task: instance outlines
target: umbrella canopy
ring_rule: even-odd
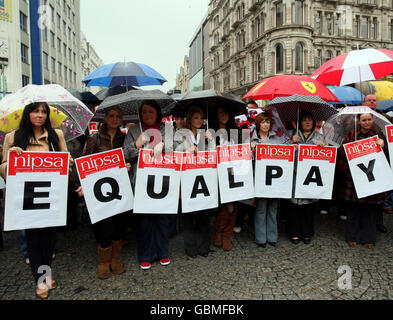
[[[214,114],[217,110],[218,106],[222,104],[223,105],[227,106],[230,111],[232,116],[236,116],[242,114],[247,114],[246,103],[236,96],[232,94],[228,93],[222,93],[218,91],[213,89],[198,91],[193,91],[187,94],[180,100],[179,100],[177,108],[186,108],[193,106],[199,106],[208,111],[209,114]]]
[[[374,127],[378,130],[385,134],[385,126],[391,124],[384,116],[374,111],[368,107],[364,106],[357,106],[355,107],[348,107],[344,108],[338,113],[334,115],[325,122],[322,127],[322,131],[326,142],[332,145],[336,146],[340,146],[344,140],[346,135],[352,130],[358,130],[357,125],[357,115],[360,114],[368,113],[373,115],[374,123]]]
[[[388,99],[386,100],[379,100],[378,103],[377,110],[381,111],[382,112],[388,112],[393,111],[393,99]]]
[[[100,101],[104,101],[107,97],[116,95],[127,92],[128,91],[134,90],[138,90],[138,89],[132,86],[119,86],[121,85],[113,87],[107,88],[105,88],[97,92],[96,96]]]
[[[311,77],[324,84],[336,85],[338,86],[370,80],[376,80],[393,73],[393,50],[367,48],[369,49],[356,50],[343,54],[331,59],[325,63],[314,72]]]
[[[279,97],[274,99],[267,104],[265,108],[267,111],[275,107],[279,115],[282,122],[290,122],[298,120],[298,116],[301,111],[308,111],[313,115],[314,121],[321,121],[326,120],[333,115],[339,113],[336,109],[318,97],[312,96],[304,96],[296,94],[288,97]]]
[[[252,88],[242,99],[269,100],[279,97],[284,97],[296,94],[307,96],[317,96],[326,101],[340,102],[337,97],[321,83],[307,76],[291,75],[279,75],[274,77],[266,78]]]
[[[141,63],[131,62],[117,62],[119,63],[110,64],[100,67],[87,76],[83,81],[88,86],[94,86],[111,87],[119,85],[128,86],[136,86],[161,85],[167,81],[164,77],[155,70],[147,65]]]
[[[97,97],[96,95],[89,91],[81,90],[70,88],[68,88],[67,91],[68,91],[76,98],[81,101],[85,103],[99,103],[100,101]]]
[[[341,86],[343,87],[328,85],[326,87],[341,101],[339,102],[329,102],[332,104],[343,104],[354,105],[358,105],[362,104],[363,101],[365,96],[358,90],[352,87],[348,86]]]
[[[0,143],[2,143],[5,134],[12,130],[18,129],[23,112],[26,105],[36,102],[46,102],[51,106],[50,119],[54,128],[58,128],[63,131],[66,141],[71,140],[83,134],[84,134],[89,122],[94,114],[89,110],[85,104],[76,98],[64,88],[54,83],[49,85],[28,85],[12,94],[6,96],[0,102],[0,120],[3,125],[0,129]]]
[[[120,109],[123,113],[123,121],[128,122],[139,121],[138,114],[139,108],[143,100],[154,100],[160,105],[162,112],[163,116],[169,115],[176,104],[175,100],[168,95],[159,90],[132,90],[119,95],[111,96],[105,99],[100,105],[97,109],[93,120],[97,121],[101,121],[104,119],[106,110],[111,107],[116,107]]]

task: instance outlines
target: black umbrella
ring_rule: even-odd
[[[235,116],[243,114],[247,114],[246,103],[236,96],[232,94],[228,93],[222,93],[218,91],[213,89],[198,91],[193,91],[185,95],[178,103],[180,107],[183,106],[187,108],[191,106],[199,106],[207,110],[209,114],[215,113],[220,105],[225,105],[229,109],[232,116]]]
[[[97,121],[101,121],[104,119],[106,110],[111,107],[116,107],[120,109],[123,113],[123,121],[128,122],[135,121],[139,121],[138,115],[138,111],[142,101],[147,100],[154,100],[160,105],[163,116],[170,115],[173,108],[176,104],[175,100],[173,98],[159,90],[133,90],[124,93],[106,98],[99,106],[93,119]]]
[[[76,98],[81,101],[85,103],[100,103],[100,100],[97,98],[98,97],[89,91],[82,90],[71,88],[70,88],[66,90],[68,91]]]
[[[301,111],[308,111],[313,115],[314,121],[321,121],[326,120],[338,112],[335,108],[320,98],[316,96],[305,96],[296,94],[291,96],[285,97],[278,97],[272,100],[265,106],[265,110],[268,110],[274,108],[276,109],[279,115],[282,122],[298,121],[298,116]]]
[[[133,90],[140,90],[132,86],[122,86],[118,85],[120,86],[116,86],[109,88],[105,88],[99,91],[96,95],[98,98],[98,99],[102,101],[106,99],[107,97],[116,95],[127,92]]]

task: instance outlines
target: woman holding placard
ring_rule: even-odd
[[[209,223],[209,214],[208,210],[203,210],[201,211],[191,212],[183,214],[184,222],[184,241],[185,251],[188,256],[194,258],[198,255],[205,257],[207,257],[210,250]],[[215,150],[215,144],[213,139],[210,139],[210,144],[207,137],[211,137],[210,133],[207,133],[204,138],[200,129],[202,128],[204,121],[204,112],[202,108],[198,107],[190,107],[187,113],[185,127],[185,129],[179,129],[186,133],[182,134],[183,142],[176,149],[177,151],[190,152],[196,154],[200,151],[204,151]]]
[[[339,168],[342,170],[344,179],[339,193],[345,202],[347,215],[345,235],[345,239],[349,246],[355,246],[360,243],[364,243],[367,248],[374,248],[376,241],[376,232],[377,214],[381,206],[385,199],[385,193],[380,193],[360,199],[358,199],[344,150],[340,147],[338,161],[340,164]],[[343,144],[349,143],[355,141],[370,138],[377,135],[378,137],[376,143],[380,145],[387,154],[385,138],[382,133],[376,130],[374,126],[373,114],[356,114],[359,125],[357,129],[353,129],[344,139]]]
[[[3,147],[3,161],[0,170],[1,175],[6,178],[8,151],[17,153],[17,155],[21,155],[25,151],[47,151],[68,152],[62,130],[53,129],[49,118],[50,112],[49,105],[44,102],[38,102],[27,105],[24,110],[20,124],[19,129],[6,135]],[[53,254],[55,249],[56,237],[56,228],[41,228],[39,229],[26,229],[26,235],[27,247],[30,264],[33,276],[37,284],[36,291],[36,297],[43,299],[48,298],[50,289],[57,289],[57,283],[52,277],[52,273],[45,269],[45,274],[50,274],[42,281],[42,273],[39,272],[41,266],[47,266],[51,267]],[[74,162],[70,157],[70,166]]]
[[[258,246],[265,248],[267,243],[275,247],[278,238],[277,221],[277,215],[279,200],[271,198],[256,198],[255,221],[255,240]],[[252,138],[251,146],[254,150],[258,144],[281,144],[281,139],[271,130],[273,126],[274,121],[269,113],[263,112],[257,116],[255,123],[256,129]]]
[[[173,151],[173,139],[165,139],[166,132],[174,131],[172,126],[162,122],[162,113],[159,104],[154,100],[147,100],[142,102],[138,112],[141,124],[131,127],[126,136],[123,147],[126,161],[132,163],[131,178],[131,183],[135,191],[136,174],[139,151],[144,148],[152,149],[153,157],[159,157],[164,150],[164,141],[165,143],[165,151],[169,152]],[[160,264],[165,266],[170,264],[168,239],[170,230],[170,217],[165,214],[140,214],[136,215],[137,225],[138,258],[141,269],[146,270],[151,268],[151,263],[156,260],[160,260]]]
[[[97,273],[99,279],[106,279],[110,277],[111,273],[119,275],[125,272],[123,263],[120,262],[121,238],[124,226],[124,222],[121,215],[115,215],[115,216],[105,219],[94,224],[94,232],[98,245],[98,269]],[[114,107],[107,109],[104,119],[104,122],[97,132],[89,136],[86,143],[84,154],[89,155],[123,147],[125,135],[120,129],[123,121],[123,116],[122,111]],[[130,169],[130,164],[127,164],[127,168]],[[80,187],[77,191],[81,191]]]
[[[309,244],[314,233],[314,214],[318,200],[312,199],[298,199],[293,197],[289,203],[286,228],[291,241],[296,245],[301,239],[305,244]],[[324,146],[323,138],[321,134],[316,131],[316,123],[311,113],[306,111],[299,112],[299,128],[292,137],[291,144],[309,144],[313,145]],[[296,176],[297,160],[295,163],[295,173],[293,181],[296,182]]]
[[[216,131],[216,146],[225,145],[227,146],[237,144],[242,144],[242,129],[237,126],[234,117],[232,117],[228,108],[221,104],[217,109],[216,117],[209,119],[211,128]],[[231,238],[236,220],[238,207],[236,202],[228,203],[220,204],[214,226],[213,242],[216,247],[221,247],[226,251],[232,250]],[[249,133],[247,133],[248,141],[249,143]]]

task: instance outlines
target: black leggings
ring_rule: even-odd
[[[316,203],[301,205],[296,205],[289,201],[289,210],[287,216],[287,232],[289,237],[292,238],[298,237],[299,239],[310,238],[314,235],[314,214],[316,207]]]
[[[40,266],[47,266],[51,267],[52,261],[52,256],[54,252],[55,248],[56,238],[56,228],[44,228],[40,229],[30,229],[26,230],[26,238],[28,255],[30,260],[30,264],[33,276],[37,284],[40,277],[44,274],[49,277],[48,270],[38,273]]]
[[[123,229],[125,228],[124,221],[124,214],[119,214],[106,219],[100,221],[94,224],[94,232],[97,243],[99,244],[101,248],[107,248],[112,245],[112,241],[116,240],[120,240],[124,234]]]

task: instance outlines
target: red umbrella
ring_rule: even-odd
[[[333,102],[340,102],[337,98],[329,89],[319,82],[307,76],[293,75],[280,75],[268,78],[263,80],[251,89],[242,99],[269,100],[279,97],[291,96],[292,95],[297,94],[305,96],[317,96],[326,101]]]
[[[331,85],[342,86],[348,84],[371,80],[376,80],[393,73],[393,50],[368,48],[370,49],[355,50],[338,56],[331,59],[325,63],[313,73],[312,78],[317,80],[322,83]]]

